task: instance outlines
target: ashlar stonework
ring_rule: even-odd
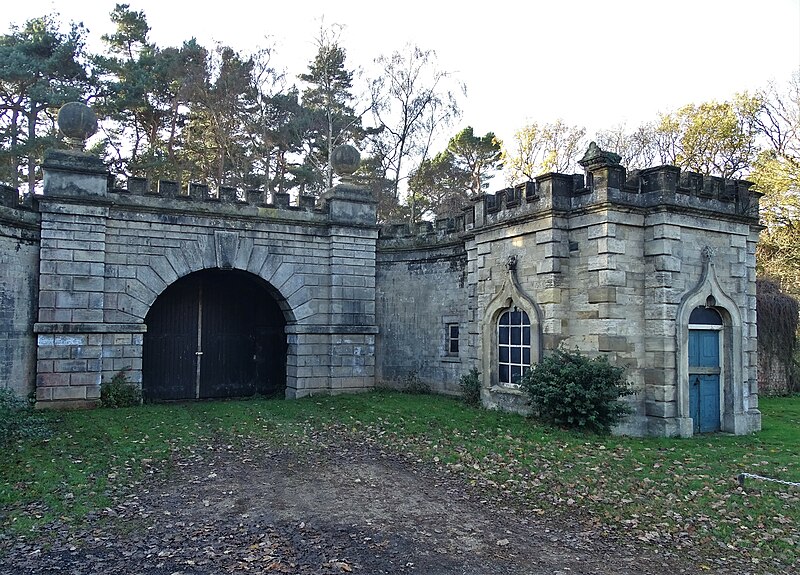
[[[758,196],[746,181],[726,181],[665,166],[627,172],[617,157],[592,145],[581,162],[584,175],[545,174],[523,185],[480,196],[457,218],[417,224],[376,225],[375,201],[347,176],[319,199],[302,197],[292,206],[288,195],[249,191],[135,179],[119,189],[100,160],[78,151],[51,151],[44,162],[44,192],[27,206],[18,204],[16,190],[0,188],[0,384],[24,394],[34,391],[38,407],[96,406],[101,382],[121,371],[151,399],[185,399],[274,392],[290,397],[358,391],[420,378],[440,393],[457,393],[459,377],[475,366],[482,376],[484,406],[524,412],[527,406],[515,380],[524,369],[558,346],[606,356],[625,368],[638,393],[630,399],[634,412],[616,432],[637,435],[684,436],[718,430],[741,434],[759,430],[755,292],[755,247],[758,237]]]

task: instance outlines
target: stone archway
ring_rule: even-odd
[[[178,400],[265,395],[284,395],[286,387],[286,321],[277,300],[263,281],[249,273],[232,270],[211,269],[193,273],[178,280],[160,294],[144,319],[148,329],[144,337],[142,387],[145,400]]]
[[[719,372],[721,401],[719,430],[733,433],[743,433],[747,425],[747,416],[745,409],[747,389],[743,366],[743,321],[738,305],[723,289],[717,278],[713,261],[714,251],[706,246],[703,250],[703,270],[699,281],[695,287],[683,297],[677,311],[676,356],[677,411],[680,428],[679,433],[683,436],[693,436],[696,427],[692,416],[691,387],[697,380],[690,380],[690,331],[689,326],[692,313],[699,308],[713,309],[721,318],[719,329]]]

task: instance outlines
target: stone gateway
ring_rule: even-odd
[[[591,146],[581,161],[582,175],[545,174],[525,184],[478,197],[458,218],[411,224],[377,226],[375,200],[352,179],[353,150],[342,150],[341,182],[319,198],[301,196],[294,206],[286,194],[189,184],[131,178],[120,189],[99,159],[78,151],[50,151],[44,160],[44,193],[21,205],[16,190],[0,187],[0,384],[23,394],[34,392],[38,407],[84,407],[98,404],[101,383],[122,370],[152,400],[272,395],[294,398],[315,394],[351,392],[420,379],[441,393],[457,393],[459,378],[475,366],[481,374],[484,406],[524,412],[526,404],[516,382],[524,370],[559,345],[608,358],[623,367],[638,391],[630,399],[634,412],[616,432],[637,435],[684,436],[719,430],[739,434],[760,430],[756,366],[755,248],[758,237],[758,196],[746,181],[727,181],[665,166],[627,172],[616,155]]]

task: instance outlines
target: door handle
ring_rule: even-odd
[[[203,355],[203,352],[202,351],[198,351],[194,353],[196,354],[195,355],[199,356]]]

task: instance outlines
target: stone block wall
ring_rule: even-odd
[[[613,155],[591,148],[582,162],[587,172],[581,176],[547,174],[526,185],[479,197],[461,219],[464,227],[457,230],[466,254],[466,285],[460,295],[466,300],[445,302],[441,287],[433,287],[439,277],[431,266],[422,275],[398,266],[388,241],[379,243],[379,282],[379,355],[387,355],[397,348],[390,370],[398,374],[435,365],[435,359],[424,354],[430,342],[416,343],[432,316],[447,313],[441,302],[465,312],[468,324],[468,348],[461,353],[462,373],[475,366],[482,372],[484,405],[491,407],[526,412],[525,398],[516,386],[498,384],[497,320],[502,312],[516,308],[528,313],[535,336],[531,346],[533,361],[561,345],[591,355],[605,354],[613,364],[623,366],[637,394],[628,398],[634,413],[615,431],[635,435],[692,435],[692,421],[689,415],[687,352],[689,315],[696,306],[714,306],[724,319],[721,376],[721,428],[727,432],[746,433],[760,428],[756,378],[755,244],[758,236],[757,196],[749,194],[749,183],[704,177],[667,166],[628,174]],[[452,242],[452,235],[424,248],[420,245],[430,233],[405,242],[418,248],[407,261],[424,261]],[[431,293],[424,305],[412,306],[410,293]],[[444,388],[456,382],[454,375],[435,384]]]
[[[6,186],[0,186],[0,388],[11,388],[18,396],[26,396],[33,391],[36,365],[36,339],[32,329],[35,317],[38,282],[37,274],[39,255],[39,219],[38,214],[20,205],[17,190]]]
[[[292,207],[286,194],[274,194],[269,204],[264,193],[190,184],[184,192],[176,183],[130,179],[126,189],[110,188],[107,170],[98,159],[75,152],[51,152],[45,162],[45,194],[38,199],[38,212],[23,210],[0,195],[0,327],[4,345],[0,350],[0,384],[24,391],[36,373],[36,394],[41,406],[90,406],[97,402],[101,382],[124,370],[132,382],[142,384],[148,310],[170,286],[196,272],[226,269],[251,276],[277,304],[285,320],[287,397],[370,389],[377,383],[400,386],[414,374],[441,393],[458,393],[458,379],[474,367],[482,373],[484,405],[525,412],[525,399],[513,384],[501,384],[498,377],[498,318],[506,311],[523,310],[531,321],[531,362],[560,346],[606,356],[623,367],[638,393],[630,399],[635,413],[616,431],[639,435],[690,435],[687,350],[689,314],[698,306],[714,307],[722,316],[721,429],[742,434],[759,428],[755,296],[755,246],[758,239],[757,199],[745,181],[727,182],[666,166],[627,173],[616,156],[592,146],[583,159],[584,175],[545,174],[524,185],[481,196],[458,218],[384,227],[379,234],[372,197],[346,179],[318,199],[304,198]],[[458,352],[448,349],[449,327],[458,327]]]
[[[757,197],[750,195],[747,182],[727,182],[680,171],[668,166],[627,174],[611,155],[601,152],[593,157],[591,148],[584,159],[585,177],[570,180],[558,175],[541,176],[519,201],[509,202],[509,190],[499,192],[492,201],[477,202],[473,230],[476,244],[487,238],[492,247],[476,250],[478,293],[503,293],[501,264],[511,249],[540,262],[549,256],[553,261],[536,268],[550,274],[544,285],[531,281],[531,272],[519,267],[518,283],[539,305],[544,352],[561,344],[590,354],[606,354],[616,365],[622,365],[638,392],[630,401],[635,413],[616,431],[630,434],[691,435],[686,367],[688,317],[696,305],[714,305],[725,319],[722,376],[722,430],[739,433],[760,429],[756,387],[755,244],[758,234]],[[555,217],[537,237],[548,237],[554,246],[545,250],[524,235],[525,226]],[[546,329],[556,321],[558,338],[550,337]],[[485,329],[479,345],[494,345]],[[493,381],[489,376],[484,383],[491,388]],[[484,350],[478,357],[491,358]],[[491,256],[493,264],[481,260]]]
[[[205,270],[239,270],[263,281],[265,297],[274,297],[285,318],[287,397],[360,390],[374,386],[375,358],[375,246],[374,203],[369,196],[351,186],[329,190],[322,209],[307,201],[296,207],[263,203],[263,194],[240,194],[227,188],[215,196],[195,184],[183,195],[174,182],[161,182],[154,193],[146,182],[133,179],[126,189],[107,189],[108,175],[103,165],[93,158],[72,153],[65,159],[56,153],[45,166],[45,191],[39,202],[43,242],[39,268],[38,323],[37,397],[41,407],[94,405],[99,398],[100,383],[122,370],[134,384],[142,384],[142,352],[147,329],[146,319],[151,306],[168,287],[186,275]]]
[[[466,283],[466,255],[462,242],[438,242],[435,249],[409,236],[397,235],[396,231],[384,230],[378,246],[376,277],[377,323],[379,327],[376,380],[378,384],[401,388],[413,374],[431,386],[438,393],[459,394],[458,380],[468,371],[470,349],[475,345],[469,330],[471,313]],[[457,324],[459,331],[459,348],[457,353],[448,352],[448,325]]]

